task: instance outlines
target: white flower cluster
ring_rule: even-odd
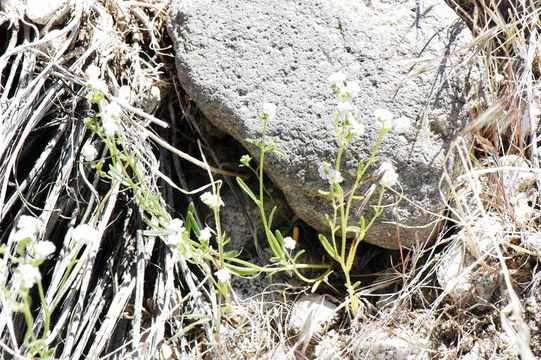
[[[164,237],[164,241],[167,245],[171,246],[175,246],[183,243],[183,237],[182,239],[183,234],[186,230],[184,226],[184,222],[181,219],[175,218],[168,223],[167,228],[169,234]]]
[[[90,162],[94,160],[95,160],[98,155],[98,151],[97,150],[92,144],[86,143],[83,147],[81,151],[81,155],[85,161]]]
[[[224,203],[221,198],[218,194],[214,194],[211,192],[206,192],[200,196],[201,201],[206,205],[212,209],[216,209],[222,206],[224,206]]]
[[[77,245],[91,245],[95,244],[99,242],[101,238],[99,231],[93,227],[87,224],[81,224],[76,227],[72,230],[71,236],[76,246]]]
[[[98,66],[93,64],[88,66],[85,72],[87,79],[87,88],[91,89],[90,95],[89,102],[95,92],[107,93],[108,87],[105,81],[101,77],[101,72]]]
[[[228,282],[231,278],[231,271],[228,269],[226,267],[215,272],[215,275],[219,282],[223,283]]]
[[[30,249],[30,251],[29,251],[33,258],[38,259],[45,259],[47,258],[55,252],[56,248],[54,244],[50,241],[38,241],[38,242],[31,244]]]
[[[383,128],[397,131],[401,132],[406,130],[410,127],[411,123],[410,119],[405,117],[395,118],[393,114],[389,110],[385,109],[378,109],[374,111],[374,115],[376,122],[376,126],[379,128]]]
[[[165,233],[162,237],[163,242],[167,245],[173,247],[187,260],[188,260],[194,257],[194,253],[187,240],[185,236],[187,233],[186,228],[184,222],[178,218],[174,218],[168,222],[167,227],[166,225]]]
[[[249,164],[252,159],[250,155],[246,154],[244,156],[243,154],[241,158],[240,159],[240,166],[249,166]]]
[[[355,119],[357,112],[356,107],[352,104],[352,100],[360,93],[360,88],[357,82],[353,81],[346,81],[346,75],[340,71],[331,75],[328,79],[334,94],[338,96],[340,100],[339,100],[336,111],[337,111],[337,115],[341,121],[340,125],[344,127],[345,133],[353,137],[362,135],[365,131],[364,126]]]
[[[102,124],[104,131],[105,136],[108,137],[114,136],[120,129],[118,123],[122,114],[122,110],[118,103],[114,102],[110,102],[104,106],[101,116]]]
[[[346,81],[347,77],[343,72],[336,72],[329,76],[328,80],[334,92],[342,97],[347,98],[347,97],[352,98],[356,97],[360,93],[361,89],[357,81]]]
[[[118,103],[114,101],[104,104],[100,114],[102,122],[102,126],[106,137],[114,136],[120,129],[118,125],[122,114],[122,109]],[[89,95],[86,99],[90,102],[102,102],[103,94],[107,93],[108,89],[106,82],[100,78],[101,70],[95,65],[90,65],[85,72],[87,79],[87,88],[90,89]],[[119,93],[119,98],[122,102],[131,97],[131,89],[126,86],[121,86]]]
[[[16,289],[28,289],[32,288],[34,284],[41,280],[41,274],[38,268],[39,265],[56,251],[55,245],[50,241],[38,241],[37,238],[43,224],[41,220],[33,216],[23,215],[19,219],[16,225],[16,230],[12,236],[12,240],[22,244],[27,254],[33,259],[31,263],[20,263],[13,275],[12,282]],[[34,260],[38,260],[37,264]]]
[[[288,236],[283,239],[284,241],[284,248],[287,249],[291,250],[295,249],[296,245],[296,241],[291,237]]]
[[[19,218],[16,228],[17,229],[12,238],[14,242],[28,241],[29,243],[26,251],[35,259],[45,259],[54,253],[56,249],[55,245],[49,241],[35,241],[42,225],[42,220],[32,216],[24,215]]]
[[[200,231],[200,234],[198,238],[201,241],[208,241],[211,239],[212,235],[211,229],[208,226],[206,227]]]
[[[32,288],[34,284],[41,280],[41,274],[38,268],[32,264],[26,263],[27,264],[22,264],[18,266],[14,273],[12,280],[13,285],[17,289],[23,288],[28,289]]]
[[[322,179],[326,180],[331,184],[337,184],[343,181],[343,177],[341,176],[340,172],[332,168],[331,164],[327,162],[322,162],[319,167],[318,170],[319,174]]]
[[[263,103],[262,108],[262,115],[265,116],[265,120],[273,120],[276,116],[277,107],[275,104],[271,103]]]
[[[16,231],[13,235],[13,241],[18,242],[25,240],[29,240],[31,241],[35,240],[43,224],[41,220],[35,217],[26,215],[22,215],[19,219],[16,226]]]
[[[380,175],[380,179],[379,183],[383,186],[388,187],[393,187],[397,182],[398,178],[398,174],[396,173],[394,168],[392,164],[388,161],[382,163],[378,171]]]

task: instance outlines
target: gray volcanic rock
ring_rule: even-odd
[[[450,65],[458,63],[454,53],[468,35],[452,25],[458,18],[441,0],[424,0],[416,9],[416,1],[290,0],[215,0],[187,1],[173,0],[168,21],[168,31],[174,43],[179,81],[209,120],[243,144],[255,158],[259,150],[245,140],[261,138],[261,127],[256,115],[264,102],[276,103],[278,109],[276,118],[268,123],[268,134],[286,154],[268,154],[265,165],[265,172],[283,192],[290,205],[299,217],[320,231],[328,230],[324,215],[329,209],[329,204],[317,191],[329,187],[318,175],[318,166],[322,161],[333,162],[338,147],[331,123],[337,100],[331,95],[327,77],[338,70],[348,74],[348,79],[358,81],[362,89],[355,102],[359,110],[359,120],[367,129],[366,134],[355,140],[345,155],[343,169],[354,168],[357,159],[367,159],[376,134],[372,112],[379,108],[388,108],[397,116],[406,116],[413,120],[413,128],[403,133],[388,133],[377,160],[391,160],[396,167],[404,195],[426,210],[438,213],[443,207],[438,188],[448,138],[460,125],[463,103],[461,99],[466,70],[459,75],[450,71]],[[367,235],[366,241],[383,247],[397,248],[397,223],[400,224],[400,243],[408,247],[425,242],[430,235],[436,218],[403,200],[386,209],[383,216]],[[346,189],[351,180],[344,171]],[[396,199],[389,196],[388,203],[394,203]]]

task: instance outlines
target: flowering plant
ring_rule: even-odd
[[[319,240],[330,257],[338,263],[345,276],[347,290],[350,298],[352,311],[356,315],[360,301],[354,292],[361,282],[352,283],[350,274],[359,243],[363,240],[367,232],[383,210],[382,203],[386,187],[392,187],[396,184],[398,177],[392,164],[387,161],[382,163],[376,173],[379,177],[379,196],[371,219],[367,220],[363,213],[357,220],[351,222],[352,208],[355,200],[361,200],[361,211],[378,188],[377,184],[371,184],[363,195],[358,195],[366,173],[376,161],[376,155],[386,133],[391,130],[404,131],[409,125],[409,120],[405,118],[394,119],[393,115],[389,110],[379,109],[374,112],[375,124],[379,130],[376,141],[371,150],[371,156],[366,160],[359,160],[355,173],[355,178],[352,185],[346,191],[342,185],[344,179],[341,174],[342,158],[344,151],[354,138],[364,134],[364,127],[355,118],[357,113],[352,101],[359,92],[359,87],[356,82],[346,80],[346,75],[340,72],[334,74],[329,77],[332,93],[337,97],[338,103],[333,123],[338,142],[338,149],[333,168],[329,162],[321,162],[318,170],[320,177],[328,182],[329,188],[325,191],[320,191],[332,204],[333,213],[326,216],[330,231],[330,240],[323,234],[319,234]],[[352,237],[352,242],[347,241]]]
[[[371,184],[363,195],[356,194],[366,182],[364,180],[366,172],[375,164],[377,153],[385,135],[390,130],[405,131],[411,122],[406,118],[395,118],[389,110],[379,109],[374,112],[375,126],[379,131],[369,159],[359,161],[354,173],[355,178],[352,185],[345,192],[343,184],[344,178],[341,172],[342,156],[348,145],[356,138],[364,134],[364,125],[356,120],[357,112],[352,100],[360,93],[360,86],[354,81],[346,81],[346,75],[340,72],[329,76],[332,93],[337,99],[337,107],[333,123],[338,142],[338,151],[333,165],[328,162],[322,162],[318,168],[319,176],[328,182],[329,188],[325,191],[320,191],[332,204],[333,213],[326,216],[331,234],[329,239],[323,234],[319,234],[319,239],[329,256],[338,263],[345,276],[346,286],[351,302],[351,308],[354,314],[358,309],[359,301],[354,292],[361,282],[352,283],[350,274],[359,243],[363,240],[367,232],[383,210],[382,202],[385,189],[396,185],[398,177],[390,161],[383,162],[375,174],[379,179],[379,184]],[[274,104],[263,104],[263,113],[258,116],[262,125],[262,140],[247,140],[261,150],[258,168],[250,166],[251,157],[247,155],[242,156],[240,166],[249,168],[259,180],[259,191],[256,195],[242,179],[237,178],[237,182],[255,203],[260,211],[267,240],[274,255],[271,261],[289,266],[303,280],[312,282],[325,278],[329,271],[328,266],[324,275],[315,280],[305,278],[294,265],[302,250],[294,256],[290,253],[296,248],[296,241],[291,237],[284,237],[279,231],[271,232],[272,220],[275,209],[267,216],[264,205],[264,199],[267,192],[263,184],[263,167],[265,154],[272,151],[282,151],[276,148],[274,139],[267,141],[266,136],[267,121],[275,119],[277,109]],[[378,188],[380,193],[372,216],[368,221],[363,213],[355,222],[351,222],[352,209],[355,200],[360,200],[363,209]],[[315,268],[315,265],[302,265]],[[352,237],[352,242],[347,241]]]

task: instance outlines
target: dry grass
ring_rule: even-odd
[[[151,358],[167,343],[178,355],[187,349],[186,333],[198,323],[212,339],[211,318],[213,313],[207,299],[203,300],[205,286],[184,261],[151,237],[141,237],[144,215],[133,194],[117,180],[105,181],[80,156],[81,149],[87,142],[97,146],[101,154],[107,156],[103,146],[84,125],[83,120],[93,112],[86,101],[84,70],[92,63],[99,67],[109,87],[111,97],[117,96],[120,85],[129,85],[133,92],[131,103],[124,103],[123,107],[130,116],[121,124],[127,151],[142,159],[138,164],[144,183],[157,194],[161,193],[158,186],[166,177],[158,172],[161,157],[170,155],[165,150],[155,151],[156,130],[171,126],[152,115],[173,88],[166,66],[170,66],[170,48],[164,48],[164,23],[168,2],[160,1],[133,2],[117,1],[76,2],[70,18],[61,25],[39,29],[25,20],[21,14],[0,13],[0,21],[8,39],[0,58],[2,85],[0,92],[1,158],[0,216],[2,220],[2,243],[13,249],[9,236],[14,222],[23,214],[33,214],[42,220],[41,236],[54,242],[57,248],[56,256],[41,267],[48,306],[54,309],[52,329],[44,341],[57,349],[54,357],[76,359],[86,356],[108,358]],[[22,358],[26,350],[21,340],[26,330],[20,314],[14,313],[4,300],[0,317],[2,357]],[[70,235],[74,226],[86,222],[98,229],[101,239],[94,247],[74,248]],[[43,330],[43,310],[33,293],[35,322],[32,331],[40,335]],[[159,200],[164,206],[175,204],[169,190]]]

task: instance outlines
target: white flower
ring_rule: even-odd
[[[354,120],[350,120],[350,127],[349,132],[354,136],[359,136],[363,134],[364,134],[365,131],[364,126],[360,123]]]
[[[12,240],[15,242],[19,242],[28,239],[34,240],[39,233],[40,229],[43,224],[41,220],[35,217],[26,215],[22,215],[19,219],[16,226],[17,231],[12,235]]]
[[[56,249],[55,245],[50,241],[39,241],[32,246],[31,252],[33,257],[36,258],[40,259],[44,259],[48,257],[54,253]]]
[[[376,120],[376,126],[380,128],[383,128],[390,129],[392,126],[393,115],[389,110],[385,109],[376,109],[373,114]]]
[[[17,223],[17,229],[30,229],[28,230],[35,232],[33,233],[38,233],[40,229],[43,224],[41,220],[38,218],[31,216],[25,215],[21,215]]]
[[[262,113],[266,115],[267,115],[267,119],[270,120],[274,119],[276,115],[277,106],[275,104],[271,103],[263,103],[262,108]]]
[[[99,68],[95,65],[91,65],[87,67],[85,72],[87,79],[87,87],[95,91],[99,91],[105,94],[108,90],[108,87],[104,80],[100,79],[101,72]]]
[[[215,274],[219,282],[228,282],[231,278],[231,272],[229,269],[225,268],[222,269],[217,271],[216,270]]]
[[[21,264],[17,269],[13,277],[13,282],[16,288],[20,288],[20,287],[28,289],[32,288],[34,284],[41,280],[41,274],[37,268],[30,264]]]
[[[494,80],[496,83],[500,83],[504,81],[505,78],[504,77],[501,73],[496,73],[494,76]]]
[[[171,233],[173,234],[166,235],[163,239],[165,244],[169,246],[176,246],[183,243],[182,234],[183,233]]]
[[[200,234],[198,238],[201,241],[209,241],[212,235],[211,230],[209,227],[206,227],[200,231]]]
[[[380,183],[383,186],[387,187],[391,187],[395,185],[397,181],[398,177],[398,175],[395,171],[393,165],[389,162],[387,161],[382,163],[378,171],[379,174],[381,174]]]
[[[85,73],[88,79],[97,79],[100,77],[101,73],[99,67],[93,64],[91,64],[86,68]]]
[[[37,233],[28,228],[23,228],[13,233],[12,237],[12,241],[16,242],[20,242],[27,239],[34,240],[37,234]]]
[[[410,119],[406,117],[398,117],[400,118],[392,119],[390,123],[391,127],[393,130],[401,132],[407,130],[411,125],[411,119]]]
[[[74,228],[71,235],[73,240],[74,240],[75,244],[84,245],[90,245],[99,241],[101,237],[99,231],[87,224],[81,224]]]
[[[131,103],[132,92],[130,87],[125,85],[124,85],[119,88],[117,98],[122,102],[129,104]]]
[[[335,85],[339,87],[343,86],[347,76],[342,72],[338,72],[331,74],[328,79],[328,80],[331,85]]]
[[[240,159],[240,163],[245,166],[249,166],[248,165],[252,159],[250,155],[246,154],[244,156],[243,154],[241,158]]]
[[[109,137],[113,135],[120,130],[118,123],[122,114],[122,109],[119,104],[115,102],[111,102],[104,106],[103,111],[101,115],[103,129],[104,127],[105,136]]]
[[[214,209],[219,208],[219,207],[224,205],[223,201],[222,200],[218,194],[214,194],[210,192],[206,192],[200,196],[201,201],[206,205],[212,209]]]
[[[355,107],[348,101],[340,101],[337,106],[337,113],[341,116],[347,116],[356,111]]]
[[[87,143],[87,144],[84,145],[81,151],[81,154],[85,161],[89,162],[94,160],[97,156],[98,155],[98,151],[96,149],[93,145]]]
[[[341,175],[339,171],[333,170],[332,170],[329,175],[327,181],[328,179],[329,184],[337,184],[343,181],[343,177]]]
[[[105,136],[108,137],[114,136],[120,129],[116,121],[112,120],[105,120],[107,121],[103,121],[102,124],[104,131]]]
[[[184,223],[181,219],[175,218],[168,223],[167,228],[169,234],[164,237],[164,242],[168,245],[173,246],[181,244],[183,242],[182,235],[185,231]]]
[[[318,169],[319,175],[322,179],[327,180],[328,180],[329,176],[333,170],[330,163],[326,162],[322,162],[319,167]]]
[[[346,85],[342,91],[343,93],[348,94],[350,98],[354,98],[355,97],[360,93],[361,89],[357,81],[348,81],[346,84]]]
[[[113,101],[105,105],[104,107],[102,116],[108,118],[112,118],[116,120],[120,119],[120,117],[122,113],[122,109],[118,103]]]
[[[169,223],[168,222],[167,229],[171,232],[177,233],[182,232],[186,229],[184,227],[184,223],[181,219],[177,218],[173,218]]]
[[[296,247],[296,242],[293,238],[288,236],[283,239],[284,241],[284,248],[292,250]]]

